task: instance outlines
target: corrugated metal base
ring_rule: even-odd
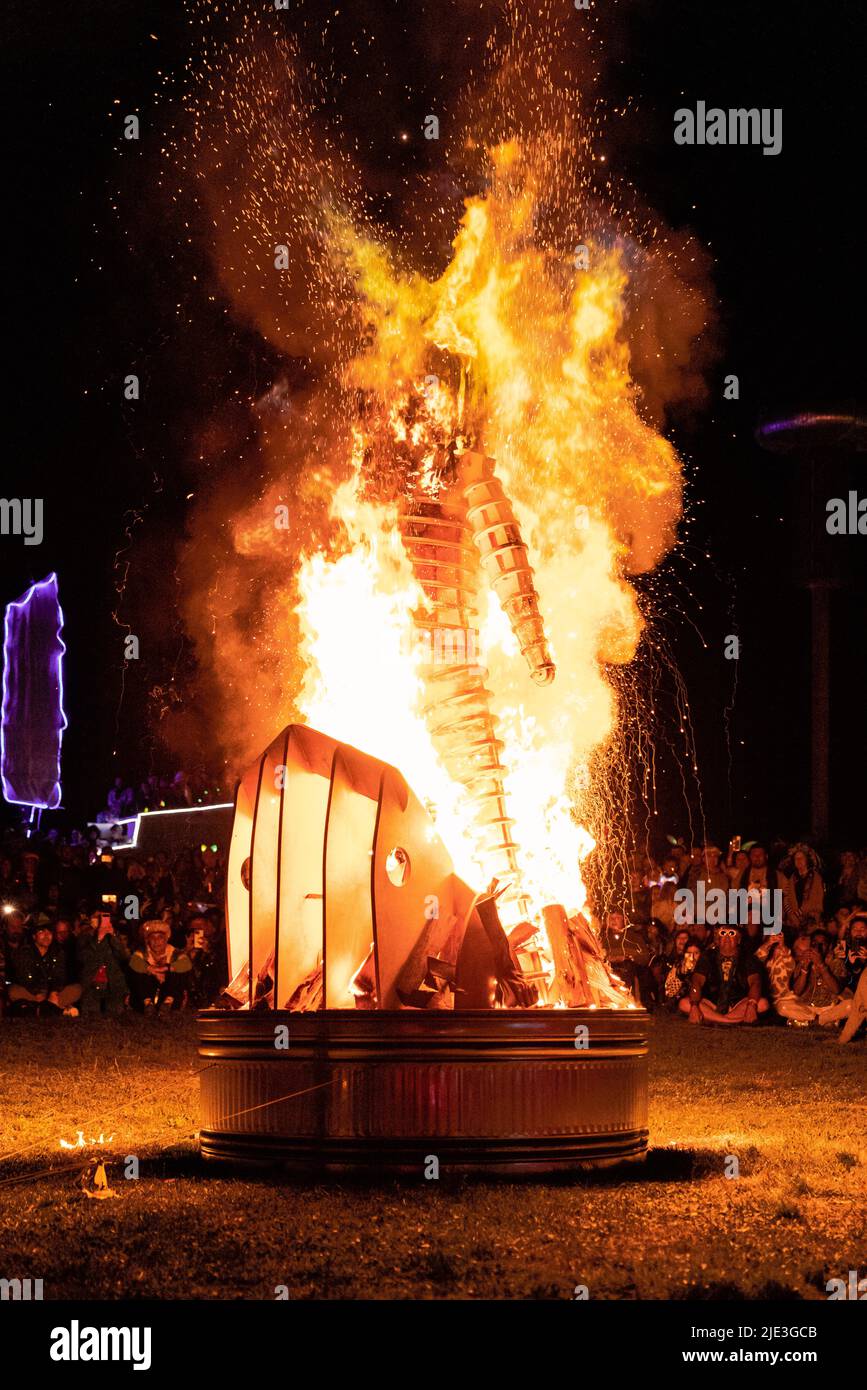
[[[209,1011],[199,1015],[203,1156],[210,1160],[275,1164],[302,1171],[422,1173],[430,1157],[436,1157],[443,1171],[540,1173],[642,1158],[647,1144],[647,1015],[641,1010],[506,1010],[469,1012],[361,1011],[226,1013]]]

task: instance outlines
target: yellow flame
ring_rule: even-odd
[[[73,1150],[89,1147],[93,1147],[106,1146],[112,1143],[114,1139],[114,1133],[107,1137],[101,1131],[98,1137],[94,1137],[86,1139],[82,1130],[77,1130],[77,1139],[73,1142],[68,1141],[61,1137],[59,1141],[59,1146],[64,1149]]]
[[[594,847],[593,835],[575,818],[578,808],[591,818],[587,761],[611,736],[619,711],[604,665],[632,660],[643,625],[627,573],[652,568],[671,545],[680,508],[681,470],[674,448],[641,419],[624,332],[628,276],[619,248],[590,245],[580,255],[556,254],[535,238],[536,179],[518,140],[491,152],[492,182],[486,194],[469,200],[446,271],[435,281],[396,271],[383,247],[356,233],[347,220],[330,219],[334,251],[355,268],[366,346],[346,367],[346,385],[363,388],[376,405],[356,434],[352,478],[335,492],[331,509],[341,540],[328,554],[318,549],[301,557],[298,609],[306,674],[298,707],[311,724],[399,767],[414,790],[434,808],[437,826],[462,873],[487,881],[468,798],[443,769],[424,720],[419,645],[412,615],[426,602],[402,543],[396,512],[389,503],[369,500],[367,451],[375,436],[414,449],[420,460],[418,486],[435,494],[436,465],[444,439],[466,435],[493,458],[522,528],[558,673],[553,686],[534,687],[496,600],[482,592],[481,644],[502,740],[509,806],[520,851],[522,886],[535,907],[559,901],[572,913],[585,905],[579,864]]]

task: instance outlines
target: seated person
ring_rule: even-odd
[[[39,918],[32,932],[32,939],[22,943],[14,953],[11,965],[11,981],[8,991],[10,1014],[14,1016],[44,1016],[55,1015],[78,1016],[76,1005],[82,994],[81,985],[68,983],[64,951],[54,942],[53,928],[47,919]]]
[[[856,905],[858,895],[857,891],[859,874],[859,860],[857,852],[850,848],[842,851],[839,858],[839,869],[836,883],[832,891],[832,900],[835,906],[847,906],[851,907]]]
[[[208,915],[198,915],[189,921],[186,936],[186,952],[192,963],[188,988],[188,1002],[198,1008],[208,1007],[228,984],[228,968],[224,933],[220,933],[218,927]]]
[[[725,863],[725,871],[729,880],[730,888],[738,889],[745,875],[751,866],[750,854],[744,849],[735,849],[735,841],[731,841]]]
[[[654,919],[660,922],[667,933],[671,933],[675,927],[675,903],[674,896],[678,881],[678,870],[677,861],[672,857],[666,857],[658,876],[650,884],[652,890],[651,905],[651,914]]]
[[[703,951],[710,947],[713,943],[713,930],[711,926],[704,921],[697,921],[689,926],[691,940],[697,940]]]
[[[808,1026],[812,1023],[827,1027],[849,1016],[852,999],[842,1000],[840,983],[826,963],[828,940],[824,932],[816,931],[812,933],[804,931],[798,934],[793,943],[787,989],[774,1001],[777,1012],[793,1026]]]
[[[743,946],[741,929],[736,926],[720,925],[715,928],[713,945],[705,949],[693,972],[688,996],[680,1001],[679,1008],[695,1024],[705,1023],[725,1025],[752,1024],[768,1009],[768,1001],[762,996],[760,971],[754,956]]]
[[[3,941],[5,957],[8,965],[15,951],[25,942],[27,935],[28,918],[26,913],[16,907],[6,905],[3,916],[0,920],[0,937]]]
[[[834,963],[844,993],[850,997],[856,994],[867,960],[867,913],[856,911],[851,914],[848,920],[848,927],[845,941],[841,943],[843,947]]]
[[[715,889],[727,892],[730,885],[729,877],[721,862],[721,852],[719,846],[712,844],[706,844],[701,851],[698,862],[693,861],[686,886],[693,892],[694,898],[698,896],[698,884],[702,881],[706,895]]]
[[[778,1001],[790,993],[790,980],[794,967],[794,958],[782,932],[767,937],[755,951],[755,959],[764,966],[774,1010],[778,1012]]]
[[[25,940],[27,915],[10,904],[6,904],[0,922],[0,1019],[8,1006],[8,989],[12,976],[12,963],[15,954]]]
[[[818,856],[809,845],[800,844],[795,846],[781,866],[780,888],[783,892],[783,924],[791,931],[813,928],[823,920],[824,884],[819,868]]]
[[[54,940],[64,957],[67,979],[68,983],[78,983],[78,965],[76,947],[76,939],[73,934],[71,921],[64,917],[59,917],[54,924]]]
[[[130,961],[130,981],[132,1002],[139,1011],[152,1015],[175,1008],[180,1008],[189,987],[192,964],[188,955],[169,943],[170,929],[167,923],[158,918],[143,923],[144,948],[134,951]]]
[[[691,938],[689,927],[683,926],[676,929],[669,941],[666,957],[669,963],[677,963],[681,961]]]
[[[848,937],[849,922],[852,915],[853,909],[847,906],[841,906],[835,911],[833,919],[835,926],[835,930],[834,934],[837,940],[842,941]]]
[[[79,974],[82,987],[82,1015],[104,1014],[116,1017],[123,1012],[129,990],[125,973],[127,954],[115,933],[110,914],[104,911],[93,912],[88,922],[80,927],[76,940]]]
[[[603,948],[610,968],[645,1007],[653,999],[655,991],[653,978],[649,968],[651,953],[641,928],[632,924],[628,924],[624,913],[618,909],[608,912],[601,934]]]
[[[652,920],[642,928],[650,957],[648,968],[652,983],[651,997],[655,1006],[662,1001],[663,982],[665,978],[667,963],[665,955],[665,944],[662,925],[654,920]]]
[[[663,984],[662,997],[664,1007],[672,1012],[679,1009],[680,1001],[688,995],[694,971],[702,954],[702,948],[697,941],[688,936],[683,951],[672,955],[666,962],[666,972]]]
[[[838,1039],[839,1043],[844,1044],[856,1037],[867,1024],[867,970],[862,970],[853,997],[848,1001],[850,1005],[850,1011],[847,1019],[844,1023]]]

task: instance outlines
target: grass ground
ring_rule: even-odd
[[[639,1175],[532,1182],[437,1182],[317,1185],[206,1174],[196,1154],[197,1070],[193,1019],[178,1017],[162,1023],[130,1018],[119,1023],[2,1023],[0,1036],[0,1277],[43,1278],[45,1298],[273,1298],[276,1285],[286,1285],[292,1298],[572,1298],[575,1285],[587,1284],[591,1298],[824,1298],[827,1279],[867,1265],[867,1142],[864,1105],[867,1051],[863,1042],[840,1048],[832,1036],[788,1029],[712,1031],[665,1019],[654,1022],[651,1049],[651,1151]],[[89,1200],[78,1186],[85,1159],[93,1152],[109,1154],[108,1175],[117,1199]],[[86,1139],[114,1135],[109,1149],[68,1153],[58,1141],[74,1141],[80,1128]],[[125,1181],[122,1160],[127,1153],[140,1156],[140,1179]],[[726,1177],[727,1155],[738,1157],[740,1177]]]

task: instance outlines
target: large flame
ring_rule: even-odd
[[[535,179],[517,139],[491,151],[492,185],[485,195],[469,199],[447,270],[435,281],[396,272],[383,247],[332,219],[333,252],[350,259],[368,329],[365,349],[345,367],[346,382],[365,390],[368,407],[356,437],[352,478],[335,492],[331,512],[338,525],[338,553],[316,550],[301,557],[299,614],[305,673],[299,708],[313,725],[400,767],[419,795],[433,804],[439,830],[463,871],[485,876],[483,857],[475,851],[471,806],[440,765],[421,712],[424,699],[413,614],[425,601],[403,548],[393,505],[364,501],[384,434],[413,451],[421,484],[436,496],[435,465],[445,438],[469,436],[495,458],[528,544],[558,674],[553,687],[534,688],[504,616],[491,595],[482,622],[482,660],[489,670],[525,891],[537,907],[556,900],[573,912],[584,905],[579,865],[594,843],[576,816],[589,758],[609,737],[619,714],[604,664],[631,660],[643,626],[625,570],[651,567],[671,542],[680,499],[680,467],[672,447],[641,421],[622,332],[627,276],[617,249],[590,248],[570,262],[534,244]],[[441,373],[445,354],[461,366],[452,389]],[[607,504],[617,497],[616,517]]]
[[[459,871],[481,887],[489,878],[467,795],[442,765],[424,717],[423,650],[414,618],[427,602],[400,537],[399,506],[407,487],[437,499],[444,459],[470,447],[492,457],[526,542],[557,674],[553,685],[534,686],[496,597],[482,586],[481,660],[488,670],[522,883],[534,910],[555,901],[573,913],[585,904],[580,868],[601,828],[593,777],[622,715],[608,669],[632,661],[644,626],[629,575],[651,570],[672,546],[681,507],[681,465],[673,448],[644,416],[629,349],[637,338],[644,374],[664,336],[665,304],[636,336],[633,315],[647,258],[589,199],[574,165],[586,139],[569,141],[559,120],[550,36],[508,47],[509,95],[499,93],[505,137],[492,141],[483,159],[479,139],[466,134],[483,190],[466,200],[445,269],[429,275],[401,264],[358,193],[359,179],[330,139],[317,145],[304,114],[293,50],[274,63],[250,40],[246,16],[231,79],[211,52],[188,102],[196,130],[185,156],[212,223],[222,289],[286,358],[314,364],[301,393],[277,384],[258,404],[264,477],[251,504],[239,482],[199,504],[198,538],[187,555],[187,620],[213,664],[225,747],[238,767],[294,717],[397,766],[434,815]],[[677,371],[702,320],[694,296],[683,308]],[[289,245],[289,270],[274,274],[274,247]],[[221,553],[212,538],[227,520],[232,547]],[[491,126],[490,109],[480,102],[480,128]],[[571,200],[569,217],[551,215]]]

